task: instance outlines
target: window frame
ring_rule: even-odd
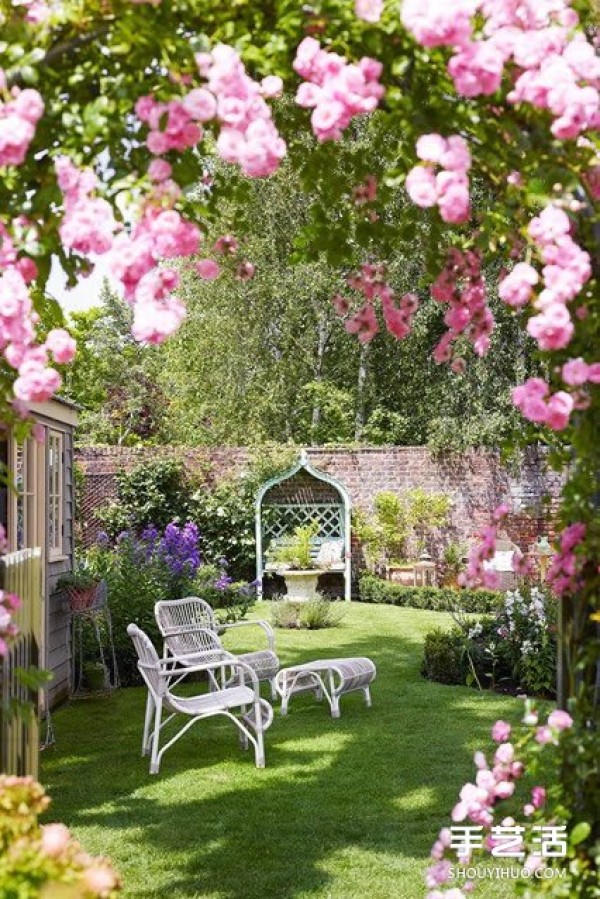
[[[46,466],[45,445],[41,445],[31,437],[20,443],[12,436],[8,442],[8,453],[9,469],[16,477],[8,487],[7,494],[8,538],[11,551],[27,548],[44,547],[45,541],[45,470]],[[19,451],[24,454],[25,462],[23,467],[25,484],[25,489],[21,495],[17,489],[16,476],[18,465]],[[19,502],[23,502],[24,539],[22,547],[19,544]]]
[[[47,440],[46,488],[47,528],[47,556],[49,561],[55,561],[65,558],[64,545],[64,516],[65,494],[64,461],[64,432],[49,426],[46,428]],[[56,466],[54,463],[53,452],[56,456]],[[56,512],[56,522],[54,518],[54,512]]]

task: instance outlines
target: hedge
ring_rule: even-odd
[[[457,589],[446,587],[414,587],[395,584],[370,574],[363,574],[359,580],[359,597],[362,602],[371,603],[382,603],[437,611],[460,610],[479,613],[496,611],[503,601],[501,592],[487,590]]]

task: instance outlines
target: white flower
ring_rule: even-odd
[[[480,622],[477,622],[468,632],[468,638],[471,639],[478,636],[483,632],[483,628]]]

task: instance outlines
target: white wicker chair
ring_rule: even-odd
[[[248,665],[223,650],[217,660],[213,651],[203,655],[197,651],[190,657],[160,659],[150,639],[136,624],[130,624],[127,629],[138,653],[138,667],[148,689],[142,748],[142,755],[151,754],[150,774],[158,773],[162,756],[196,721],[222,714],[232,721],[240,731],[240,743],[245,750],[249,741],[254,745],[256,766],[262,769],[265,765],[263,734],[273,720],[272,706],[260,696],[259,685],[256,675]],[[193,672],[211,672],[224,667],[239,671],[236,685],[192,696],[177,696],[170,688]],[[162,728],[178,714],[186,715],[189,719],[165,745],[159,748]],[[162,721],[163,709],[171,714]],[[239,715],[232,714],[234,709],[239,709]],[[233,674],[229,682],[237,680]]]
[[[158,601],[155,606],[155,615],[158,626],[165,642],[165,657],[169,654],[175,657],[189,656],[193,665],[194,653],[216,652],[217,654],[224,651],[219,635],[225,631],[242,627],[259,626],[267,636],[267,649],[250,652],[235,655],[253,670],[259,682],[266,681],[270,682],[272,699],[277,697],[275,678],[281,666],[275,650],[275,639],[273,630],[268,622],[261,620],[246,621],[227,624],[219,624],[211,606],[199,597],[188,597],[178,600]]]

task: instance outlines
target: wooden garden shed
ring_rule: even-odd
[[[61,575],[72,571],[74,562],[74,484],[73,435],[77,420],[77,408],[65,399],[54,398],[48,401],[31,405],[33,417],[43,427],[44,441],[39,443],[31,437],[19,444],[11,434],[0,443],[0,459],[13,472],[16,490],[10,490],[4,485],[0,491],[0,521],[6,529],[9,555],[25,549],[41,548],[42,605],[39,665],[49,670],[53,676],[47,692],[49,706],[68,695],[70,679],[70,622],[69,609],[63,596],[55,592],[56,584]]]

